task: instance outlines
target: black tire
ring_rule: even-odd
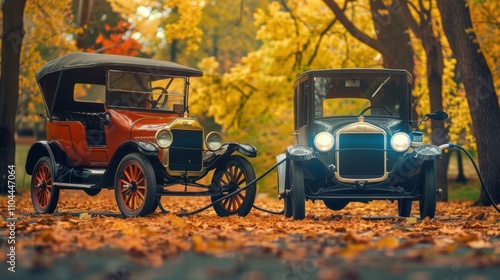
[[[217,167],[212,178],[212,182],[223,188],[222,194],[211,196],[212,203],[217,200],[226,195],[244,187],[249,183],[255,180],[255,172],[250,162],[245,158],[236,155],[229,158],[225,165]],[[244,190],[213,205],[214,210],[219,216],[224,217],[236,214],[240,216],[245,216],[249,213],[253,206],[256,194],[256,183],[253,183]]]
[[[114,189],[116,202],[120,211],[125,218],[143,216],[152,212],[156,204],[156,180],[154,170],[150,162],[144,155],[137,153],[132,153],[125,156],[120,162],[116,171]]]
[[[410,199],[398,199],[398,215],[401,217],[408,217],[411,215],[412,205],[412,200]]]
[[[422,175],[422,195],[419,201],[420,214],[420,218],[423,219],[427,217],[434,218],[435,216],[437,199],[436,172],[435,161],[425,161],[422,166],[421,177]]]
[[[302,162],[291,160],[291,167],[290,171],[291,179],[292,184],[291,189],[292,211],[294,220],[300,220],[305,218],[305,192],[303,171],[303,167]]]
[[[157,196],[157,197],[154,202],[151,208],[149,213],[146,214],[149,214],[155,212],[158,207],[159,207],[159,203],[161,203],[161,196]]]
[[[326,207],[332,210],[339,211],[337,210],[341,210],[344,208],[348,205],[349,201],[344,199],[325,199],[323,201]]]
[[[285,183],[284,204],[284,211],[285,217],[292,217],[293,215],[292,202],[291,191],[290,193],[291,188],[290,167],[290,161],[286,161],[287,165],[285,177]]]
[[[44,156],[37,161],[33,170],[31,181],[31,197],[33,206],[36,212],[40,214],[49,214],[54,212],[57,206],[59,198],[59,189],[56,187],[54,187],[52,164],[50,157]]]

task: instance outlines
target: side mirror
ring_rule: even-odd
[[[437,120],[446,120],[448,118],[448,114],[446,112],[439,110],[437,110],[432,113],[431,113],[424,115],[430,119]]]

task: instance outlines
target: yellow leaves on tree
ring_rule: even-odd
[[[165,29],[165,33],[169,42],[173,40],[186,40],[187,48],[186,50],[188,53],[197,49],[201,41],[202,31],[198,26],[201,19],[202,11],[201,11],[204,1],[198,0],[194,1],[173,0],[175,1],[167,1],[164,7],[169,9],[172,17],[176,20],[174,22],[166,24]]]

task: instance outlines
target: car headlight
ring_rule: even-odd
[[[157,132],[155,136],[157,144],[162,148],[167,148],[172,144],[173,140],[173,136],[170,130],[164,129],[162,129]]]
[[[334,139],[333,135],[327,132],[321,132],[315,136],[314,140],[314,144],[317,149],[321,152],[328,152],[333,149],[334,143]]]
[[[208,149],[214,151],[220,149],[223,143],[223,139],[221,135],[217,132],[210,132],[206,137],[206,145]]]
[[[391,147],[397,152],[404,152],[409,148],[411,143],[410,136],[407,134],[403,132],[398,132],[393,135],[390,142],[391,143]]]

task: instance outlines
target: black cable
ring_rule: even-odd
[[[487,189],[479,170],[476,163],[473,158],[472,156],[467,150],[460,146],[455,144],[449,144],[450,149],[451,148],[455,147],[461,150],[466,153],[467,157],[468,156],[472,163],[477,173],[481,183],[481,185],[489,200],[494,208],[500,213],[500,209],[499,208],[493,200],[488,190]]]
[[[180,217],[182,217],[194,215],[206,210],[216,204],[221,202],[221,201],[237,194],[242,191],[246,189],[251,185],[255,183],[261,179],[281,164],[287,159],[285,158],[284,158],[261,175],[255,179],[253,180],[245,186],[233,192],[222,197],[203,207],[191,212],[181,213],[177,213],[176,215]],[[272,213],[280,214],[284,213],[284,210],[280,213],[265,209],[259,207],[253,206],[255,208],[259,210],[263,211],[274,214]]]
[[[281,215],[279,214],[284,214],[284,209],[280,211],[274,211],[266,209],[253,205],[253,209],[254,208],[263,212],[264,212],[272,214]]]

